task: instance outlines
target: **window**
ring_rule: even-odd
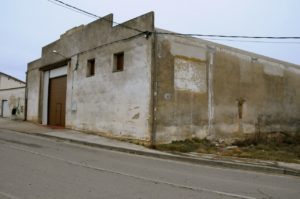
[[[122,52],[114,54],[113,67],[113,72],[123,71],[124,69],[124,52]]]
[[[91,59],[87,61],[87,77],[90,77],[95,75],[95,59]]]

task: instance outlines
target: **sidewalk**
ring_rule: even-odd
[[[300,164],[257,160],[230,157],[226,157],[209,154],[187,153],[168,153],[150,149],[143,146],[108,138],[72,130],[52,128],[28,122],[9,120],[11,119],[0,118],[0,129],[9,130],[18,132],[51,138],[59,139],[81,144],[113,150],[118,151],[153,157],[186,162],[205,165],[238,169],[279,174],[285,174],[289,175],[300,176]]]

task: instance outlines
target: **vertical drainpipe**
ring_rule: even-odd
[[[27,114],[28,100],[28,72],[29,72],[27,69],[26,74],[26,80],[25,84],[26,82],[25,87],[25,102],[24,107],[25,105],[24,110],[24,121],[27,121]]]
[[[208,84],[208,135],[210,138],[213,134],[213,130],[214,112],[214,98],[213,81],[213,76],[214,62],[214,58],[215,48],[213,47],[208,46]]]
[[[150,143],[151,147],[155,148],[156,140],[156,123],[157,101],[157,94],[158,96],[157,89],[157,36],[156,31],[153,27],[154,31],[152,34],[153,35],[152,48],[152,76],[151,80],[152,92],[152,123],[151,134]]]

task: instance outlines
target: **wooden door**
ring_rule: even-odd
[[[49,125],[58,126],[65,126],[65,122],[66,102],[66,93],[67,79],[66,75],[61,77],[57,77],[57,78],[50,79],[49,84],[49,92],[48,113],[48,123]]]

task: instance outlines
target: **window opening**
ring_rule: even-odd
[[[125,70],[124,69],[124,52],[122,52],[114,54],[114,67],[113,71],[116,72]]]
[[[87,61],[87,77],[90,77],[95,75],[95,59],[91,59]]]

